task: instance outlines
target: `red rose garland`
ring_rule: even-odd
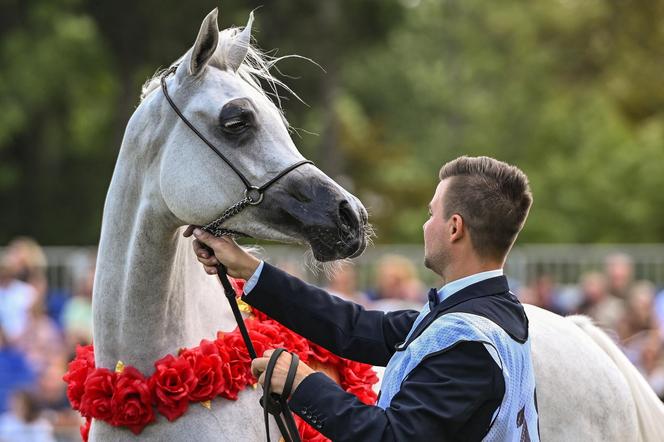
[[[189,405],[190,398],[190,394],[196,386],[197,381],[192,368],[187,360],[181,357],[175,357],[169,354],[155,363],[156,372],[150,377],[149,385],[159,412],[166,417],[169,421],[173,421],[185,413]]]
[[[171,422],[186,412],[191,402],[198,402],[209,408],[211,400],[218,396],[235,401],[240,390],[257,382],[250,372],[250,359],[239,330],[228,333],[219,333],[215,341],[203,340],[198,347],[180,350],[178,356],[168,355],[155,362],[155,372],[147,379],[136,369],[118,362],[115,372],[102,368],[95,368],[93,346],[77,347],[75,359],[69,363],[69,368],[63,379],[67,384],[67,396],[73,408],[87,419],[80,429],[82,440],[87,441],[92,418],[103,420],[111,425],[128,427],[134,434],[140,434],[144,427],[156,420],[154,407]],[[253,308],[253,317],[244,320],[258,355],[271,348],[281,347],[298,354],[302,362],[323,364],[338,371],[341,388],[356,395],[365,404],[374,404],[377,396],[371,387],[379,380],[371,366],[341,358],[295,333]],[[296,415],[296,424],[304,442],[320,442],[328,440]],[[233,281],[238,294],[242,291],[243,281]]]
[[[132,367],[125,367],[123,371],[117,376],[114,393],[111,400],[114,425],[127,427],[136,434],[140,433],[145,425],[154,421],[155,417],[152,402],[151,391],[148,383],[144,376],[136,369]]]

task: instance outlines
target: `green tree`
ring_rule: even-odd
[[[0,205],[2,209],[0,236],[2,242],[15,234],[30,234],[48,243],[65,244],[89,241],[97,236],[103,195],[107,183],[99,178],[110,174],[114,154],[107,142],[112,111],[111,103],[117,88],[115,77],[109,69],[107,53],[94,21],[77,9],[77,1],[34,1],[27,4],[17,2],[3,6],[3,16],[12,18],[2,23],[0,46],[0,111]]]
[[[370,210],[380,242],[421,241],[421,227],[441,163],[460,155],[491,155],[521,166],[530,176],[536,200],[521,241],[664,241],[664,175],[658,171],[664,159],[664,90],[661,79],[664,68],[664,0],[525,2],[514,0],[487,2],[476,0],[331,0],[323,2],[300,1],[270,2],[258,11],[254,35],[262,48],[280,48],[278,55],[294,53],[313,59],[326,70],[296,59],[281,62],[283,72],[299,78],[286,80],[309,105],[287,100],[284,107],[291,123],[301,129],[295,143],[325,171],[358,194]],[[201,20],[218,2],[48,0],[5,0],[0,6],[0,244],[16,234],[28,234],[47,244],[91,244],[97,241],[104,198],[126,123],[138,102],[140,86],[152,74],[184,53],[194,40]],[[220,26],[244,25],[250,9],[260,5],[258,0],[222,3]]]
[[[494,156],[521,166],[530,176],[536,200],[521,241],[664,241],[662,189],[664,177],[655,170],[664,160],[662,87],[655,73],[662,71],[664,41],[653,15],[662,16],[662,1],[658,7],[644,7],[643,2],[554,2],[521,2],[505,0],[488,4],[480,1],[448,2],[428,0],[409,12],[403,26],[393,29],[384,50],[366,55],[345,66],[345,99],[339,102],[339,112],[353,117],[344,120],[345,145],[350,149],[361,196],[374,207],[374,219],[384,240],[420,241],[426,205],[435,185],[438,168],[446,161],[462,154]],[[633,84],[634,66],[644,66],[637,76],[645,81]]]

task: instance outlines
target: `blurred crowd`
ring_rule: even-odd
[[[85,345],[92,343],[92,289],[94,274],[94,259],[90,259],[89,269],[77,276],[72,289],[65,291],[58,287],[49,287],[46,271],[48,264],[42,248],[32,239],[23,237],[11,241],[0,258],[0,441],[59,441],[78,440],[80,417],[70,409],[62,378],[78,344]],[[624,253],[607,256],[603,270],[584,273],[576,285],[559,285],[554,275],[541,270],[529,281],[509,281],[515,293],[525,303],[533,304],[563,315],[582,314],[590,316],[619,343],[628,357],[644,375],[660,398],[664,398],[664,294],[650,281],[636,280],[633,259]],[[371,308],[386,311],[411,308],[419,310],[426,299],[427,288],[419,277],[418,266],[409,259],[398,255],[385,255],[372,265],[371,279],[363,282],[355,265],[347,262],[339,264],[326,281],[327,291]],[[305,276],[293,264],[276,262],[279,266],[299,276]]]
[[[0,441],[34,441],[77,440],[80,416],[70,408],[62,378],[66,370],[68,361],[72,358],[77,344],[87,345],[92,342],[92,310],[91,305],[94,264],[76,281],[73,293],[64,293],[58,289],[49,287],[46,274],[47,266],[46,257],[41,247],[31,238],[19,237],[10,242],[0,257]]]
[[[660,399],[664,400],[664,290],[656,286],[652,281],[635,279],[635,266],[632,258],[628,254],[616,253],[606,257],[603,271],[592,271],[582,274],[577,285],[569,286],[559,286],[551,274],[542,271],[528,284],[517,290],[517,294],[522,302],[538,306],[562,315],[581,314],[589,316],[616,341],[633,364],[641,371]]]

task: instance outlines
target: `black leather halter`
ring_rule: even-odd
[[[244,208],[250,205],[258,205],[263,201],[264,193],[268,188],[285,175],[297,168],[305,164],[314,164],[309,160],[303,160],[295,163],[287,167],[276,175],[260,186],[252,185],[242,172],[210,141],[186,118],[171,98],[168,92],[166,82],[166,77],[175,72],[178,66],[175,65],[161,75],[160,81],[163,93],[169,104],[182,121],[219,157],[228,165],[241,180],[245,187],[244,197],[223,212],[218,218],[204,226],[203,229],[216,236],[230,235],[235,236],[245,236],[242,233],[220,227],[225,221],[241,212]]]
[[[162,74],[160,80],[163,93],[169,104],[182,121],[216,154],[229,166],[242,181],[246,188],[243,198],[224,211],[217,219],[202,228],[216,236],[230,235],[243,237],[243,233],[220,227],[226,220],[237,214],[249,205],[257,205],[262,202],[265,191],[273,184],[288,173],[302,165],[314,163],[308,160],[302,160],[289,166],[261,186],[254,186],[235,165],[208,140],[196,128],[183,114],[171,98],[167,90],[166,77],[176,71],[177,64]],[[271,390],[271,380],[274,368],[279,357],[285,350],[281,348],[276,348],[269,361],[265,373],[265,383],[263,396],[260,401],[264,409],[265,425],[267,441],[270,442],[268,413],[274,415],[280,431],[286,442],[301,442],[295,422],[286,400],[290,395],[299,360],[298,356],[293,353],[282,395],[274,394]],[[226,267],[221,264],[217,267],[217,273],[250,357],[255,360],[257,356],[237,304],[235,292],[228,279]]]

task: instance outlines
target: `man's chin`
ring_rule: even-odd
[[[423,261],[424,266],[438,275],[441,275],[441,271],[442,267],[440,261],[435,260],[430,257],[425,256],[424,259],[424,263]]]

